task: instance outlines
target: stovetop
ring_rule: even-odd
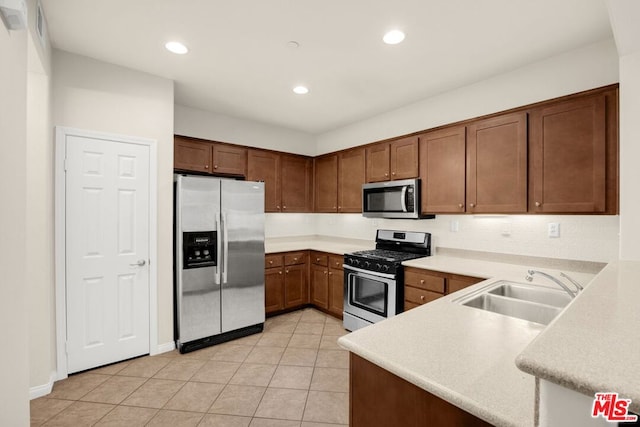
[[[363,270],[388,274],[398,276],[402,271],[401,263],[408,260],[430,256],[430,234],[422,232],[407,232],[388,230],[378,230],[376,237],[376,249],[361,251],[345,254],[344,259],[345,265],[354,267]]]

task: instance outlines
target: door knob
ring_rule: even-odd
[[[139,259],[136,263],[128,264],[131,266],[137,266],[141,267],[145,265],[146,264],[146,260],[142,259],[140,261]]]

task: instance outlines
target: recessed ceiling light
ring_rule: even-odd
[[[286,45],[288,45],[286,46],[293,49],[297,49],[300,45],[297,41],[295,41],[291,40],[293,41],[288,41]]]
[[[393,30],[388,32],[383,36],[383,40],[386,44],[390,44],[392,45],[397,44],[403,41],[405,37],[405,35],[402,31],[398,30]]]
[[[178,54],[184,54],[188,53],[188,48],[183,44],[179,42],[175,41],[170,41],[165,44],[166,49],[173,53]]]
[[[293,88],[293,91],[294,93],[302,95],[302,94],[306,94],[310,91],[309,90],[307,87],[303,86],[297,86]]]

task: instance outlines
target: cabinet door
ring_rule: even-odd
[[[419,137],[420,145],[420,171],[422,191],[421,205],[423,213],[461,213],[465,212],[466,182],[466,151],[465,126],[460,126],[427,133]]]
[[[419,170],[418,169],[418,154],[419,152],[418,137],[412,137],[404,138],[391,142],[390,147],[390,167],[391,179],[394,180],[414,178],[418,177]]]
[[[306,157],[298,156],[282,155],[281,164],[281,173],[282,183],[281,190],[282,212],[311,212],[313,200],[312,176],[313,166],[312,159]]]
[[[242,176],[246,176],[247,156],[247,149],[240,147],[223,144],[213,144],[212,162],[213,164],[213,172],[217,174],[224,174]]]
[[[180,170],[211,173],[211,162],[212,144],[184,138],[177,136],[174,139],[174,168]]]
[[[544,213],[605,212],[606,176],[606,121],[605,94],[593,97],[569,101],[534,110],[531,114],[531,146],[532,166],[531,170],[532,194],[532,212]]]
[[[315,198],[315,212],[337,212],[338,173],[338,159],[337,155],[332,155],[315,158],[314,160],[315,178],[314,176],[315,186],[314,196]]]
[[[280,202],[281,198],[280,177],[280,154],[254,149],[248,151],[247,166],[247,180],[252,181],[263,181],[265,186],[265,212],[277,212],[281,211]]]
[[[284,291],[285,300],[284,303],[286,308],[294,307],[306,304],[308,303],[307,268],[306,264],[298,264],[298,265],[285,266]]]
[[[328,290],[329,285],[328,272],[328,268],[323,266],[315,265],[315,264],[311,266],[311,303],[321,308],[328,309],[328,297],[329,299]]]
[[[366,180],[368,183],[373,182],[388,181],[390,178],[390,165],[389,161],[390,157],[390,147],[389,143],[380,143],[371,146],[366,149],[366,159],[367,163],[366,170]]]
[[[514,113],[474,122],[467,129],[467,184],[466,188],[467,212],[476,213],[518,213],[527,211],[527,113]]]
[[[271,268],[265,270],[265,310],[267,314],[284,309],[284,277],[282,268]]]
[[[338,184],[338,212],[344,213],[353,212],[362,212],[362,186],[365,182],[365,149],[355,149],[340,153],[338,167],[339,165]]]
[[[341,317],[344,309],[344,275],[342,269],[329,268],[329,279],[328,286],[329,286],[328,310],[337,316]]]

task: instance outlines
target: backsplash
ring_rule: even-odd
[[[501,253],[588,261],[607,262],[618,258],[619,244],[619,216],[568,215],[438,215],[433,220],[397,220],[364,218],[361,214],[266,214],[265,234],[267,238],[276,237],[311,235],[319,235],[374,240],[376,229],[382,228],[412,231],[426,231],[431,233],[436,252],[439,247]],[[548,223],[559,223],[559,237],[555,238],[548,237]],[[454,231],[456,224],[458,232]]]

